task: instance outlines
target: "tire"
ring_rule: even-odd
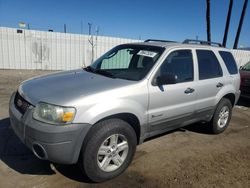
[[[118,176],[125,171],[131,162],[133,158],[136,148],[137,143],[137,139],[136,134],[133,128],[126,122],[122,120],[118,119],[109,119],[100,122],[94,125],[88,134],[84,143],[82,147],[81,160],[79,160],[83,172],[91,181],[96,182],[102,182],[113,178]],[[110,143],[118,143],[117,145]],[[112,146],[116,146],[113,149]],[[124,149],[121,151],[119,150]],[[103,150],[100,149],[103,148]]]
[[[228,126],[231,119],[232,111],[232,105],[231,103],[228,99],[224,98],[223,97],[217,106],[212,119],[210,122],[210,124],[211,132],[214,134],[219,134],[225,131],[225,130]],[[225,115],[222,115],[223,114]]]

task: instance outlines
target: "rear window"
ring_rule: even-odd
[[[230,52],[220,51],[219,52],[219,53],[223,60],[226,66],[229,73],[232,74],[236,74],[238,73],[238,69],[237,65],[233,56]]]

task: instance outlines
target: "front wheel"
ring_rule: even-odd
[[[212,133],[217,134],[222,133],[228,126],[231,118],[232,112],[232,106],[231,102],[227,99],[226,98],[222,98],[218,105],[216,109],[213,117],[210,123],[211,128],[212,132]]]
[[[85,174],[94,182],[101,182],[115,177],[121,174],[128,167],[131,162],[135,152],[137,141],[135,132],[133,128],[126,122],[122,120],[118,119],[108,119],[110,120],[105,120],[98,123],[90,130],[90,132],[86,138],[87,139],[82,149],[82,160],[81,164]]]

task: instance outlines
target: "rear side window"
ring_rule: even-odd
[[[223,60],[226,66],[229,73],[232,74],[237,74],[238,72],[238,70],[237,65],[233,56],[230,52],[220,51],[219,52],[219,53]]]
[[[201,80],[214,78],[223,76],[222,75],[222,70],[220,64],[215,55],[212,51],[208,50],[196,50],[198,60],[199,74],[199,79]]]

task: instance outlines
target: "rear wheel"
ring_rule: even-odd
[[[97,123],[90,131],[90,132],[86,138],[86,142],[83,146],[82,151],[82,159],[81,164],[85,174],[94,182],[101,182],[115,177],[121,174],[129,165],[132,160],[133,156],[135,152],[137,141],[135,132],[133,128],[126,122],[122,120],[118,119],[110,119]]]
[[[222,98],[218,105],[216,109],[213,117],[210,123],[211,129],[214,134],[218,134],[223,132],[228,126],[231,119],[232,111],[232,106],[231,102],[227,99],[226,98]]]

